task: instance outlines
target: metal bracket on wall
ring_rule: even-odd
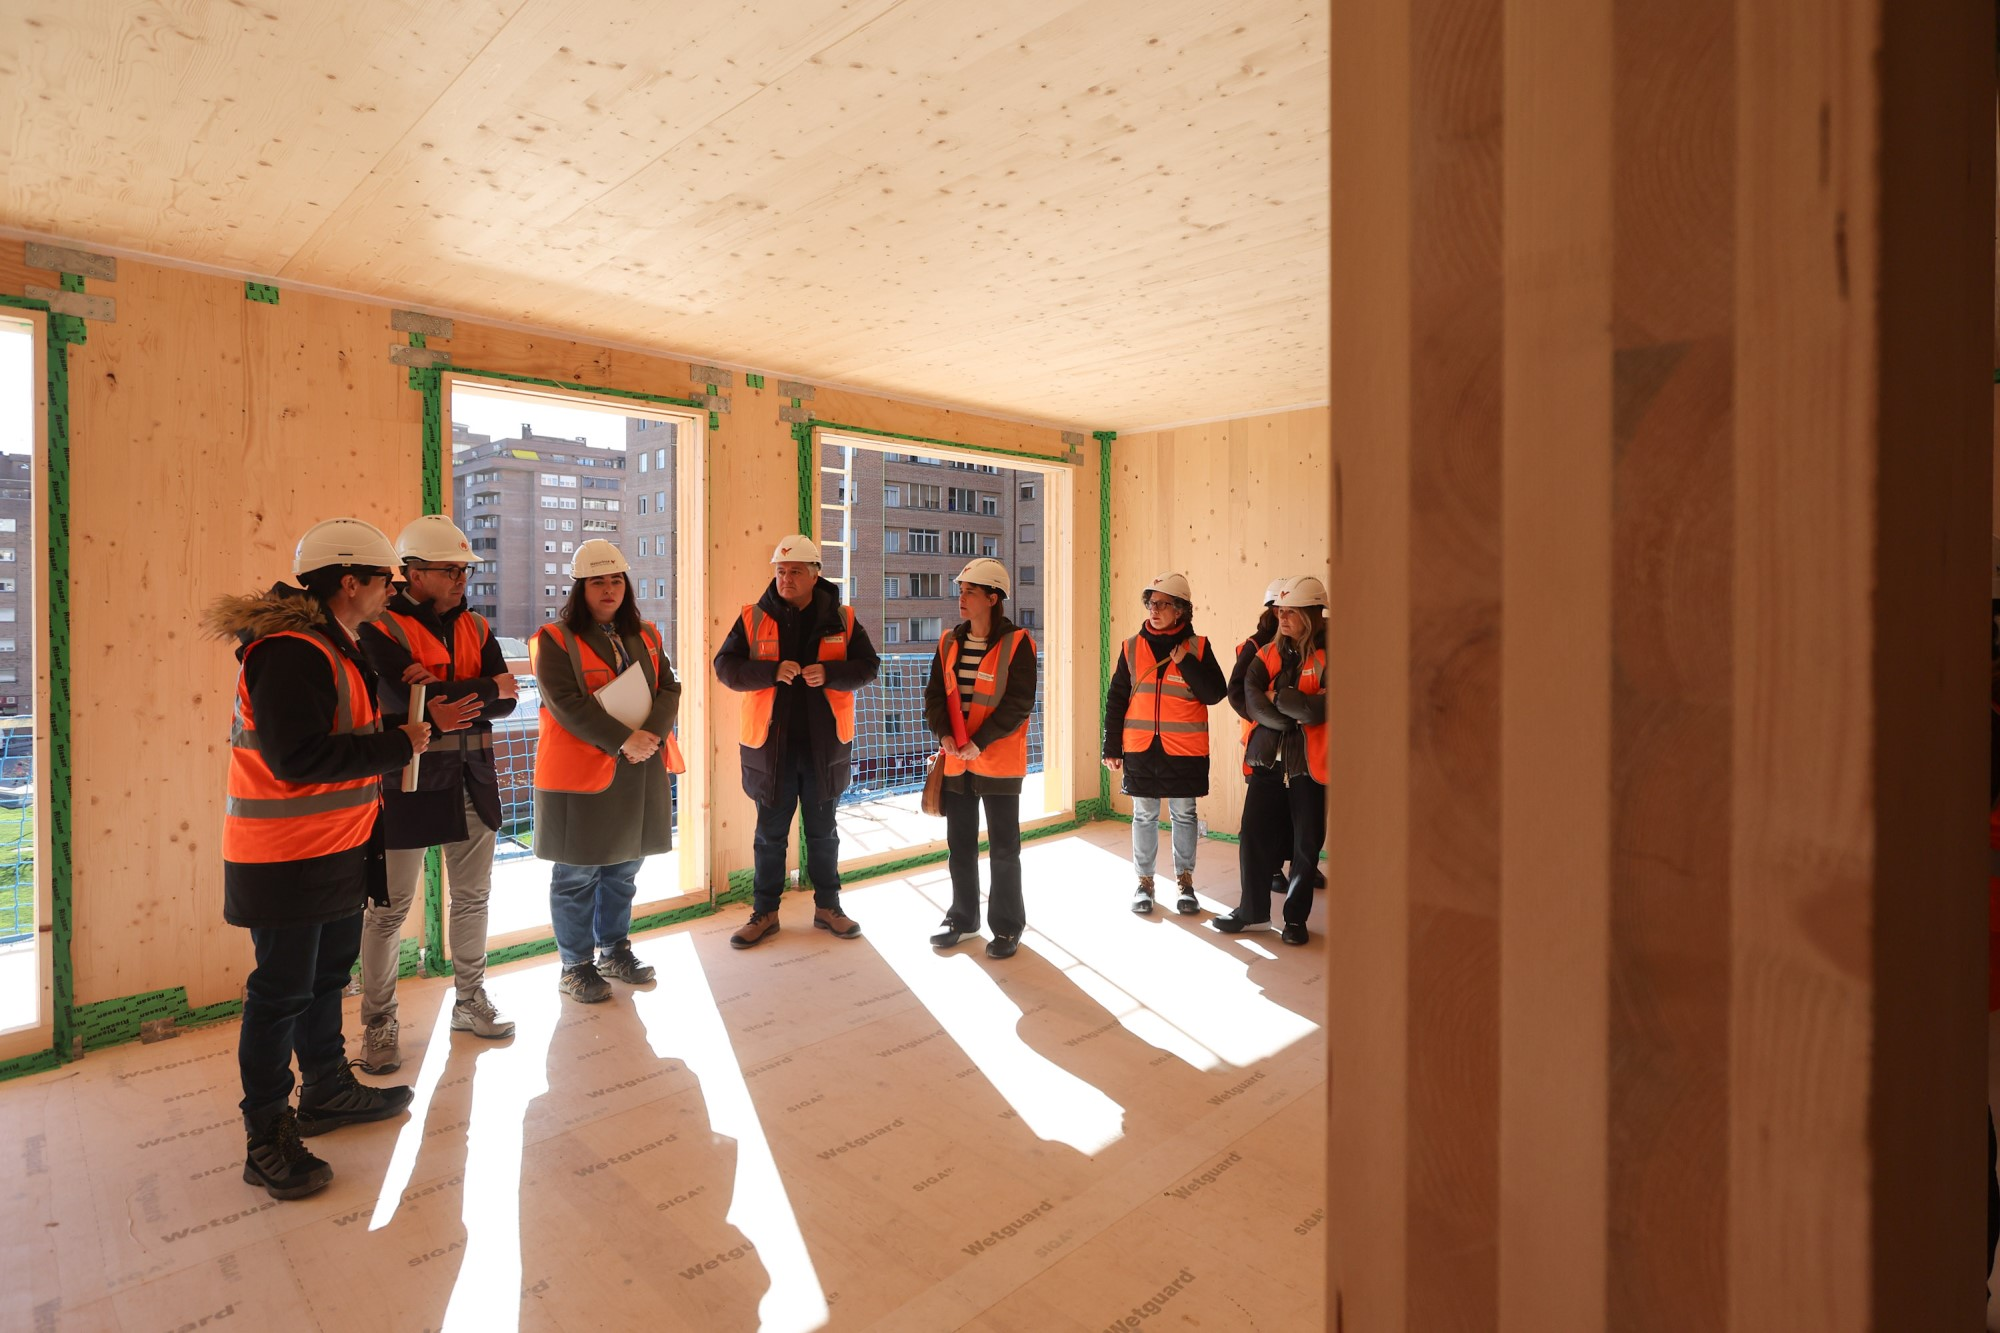
[[[393,310],[391,318],[392,329],[399,332],[420,334],[430,337],[452,338],[453,321],[449,318],[424,314],[420,312],[404,310]]]
[[[811,401],[814,397],[814,391],[813,386],[801,382],[787,381],[780,381],[777,387],[777,391],[780,397],[789,397],[796,400]]]
[[[51,313],[105,322],[116,322],[116,303],[114,298],[89,294],[79,291],[64,291],[30,284],[25,287],[25,295],[31,299],[46,302]]]
[[[139,1038],[142,1044],[151,1044],[164,1040],[176,1038],[180,1035],[176,1018],[169,1017],[140,1023]]]
[[[397,344],[391,344],[389,358],[393,364],[422,369],[451,368],[450,352],[443,350]]]
[[[810,409],[792,406],[782,406],[779,410],[779,417],[781,422],[797,425],[809,424],[812,418]]]
[[[1062,443],[1068,448],[1068,461],[1079,464],[1082,460],[1082,451],[1087,441],[1087,437],[1082,432],[1063,431],[1060,436]]]
[[[716,367],[701,365],[690,365],[689,370],[689,381],[710,386],[711,390],[716,386],[729,387],[733,386],[733,372]]]
[[[28,267],[44,269],[107,281],[117,281],[117,262],[115,257],[32,241],[25,244],[25,262]]]
[[[721,413],[730,413],[730,399],[725,395],[711,393],[704,396],[702,404],[704,408],[712,412]]]

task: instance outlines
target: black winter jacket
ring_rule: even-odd
[[[1135,753],[1123,750],[1123,734],[1133,686],[1130,657],[1121,644],[1106,700],[1102,754],[1122,758],[1122,791],[1130,797],[1199,797],[1209,793],[1209,755],[1177,756],[1167,754],[1160,736],[1154,735],[1147,749]],[[1190,652],[1180,664],[1180,675],[1199,703],[1209,707],[1224,700],[1228,687],[1211,643],[1206,643],[1199,657]],[[1162,635],[1143,625],[1140,631],[1162,673],[1175,645],[1196,636],[1191,624],[1184,622]]]
[[[256,640],[285,630],[314,634],[358,666],[372,700],[377,697],[377,675],[356,643],[327,616],[321,603],[300,589],[279,582],[266,595],[222,598],[205,613],[204,626],[216,637],[236,637],[263,758],[278,779],[302,783],[340,782],[395,772],[408,763],[413,749],[406,733],[392,729],[372,734],[331,735],[337,699],[336,686],[324,654],[309,644],[281,638],[244,657]],[[232,925],[257,928],[303,926],[341,920],[362,910],[368,897],[387,902],[385,861],[379,820],[368,843],[346,851],[291,862],[224,863],[224,919]]]
[[[1253,768],[1277,768],[1288,783],[1300,780],[1312,781],[1302,727],[1325,722],[1326,695],[1322,693],[1307,695],[1297,689],[1302,658],[1289,641],[1281,638],[1280,661],[1273,698],[1273,680],[1260,655],[1250,655],[1244,675],[1244,701],[1252,720],[1258,724],[1246,748],[1246,762]]]
[[[1038,655],[1033,649],[1016,652],[1009,664],[1005,693],[985,723],[967,739],[984,749],[1027,723],[1033,713],[1038,685]],[[953,735],[939,653],[933,652],[925,694],[926,724],[933,735],[942,739]],[[947,790],[982,795],[1020,794],[1023,778],[995,777],[969,772],[944,779]],[[1018,628],[1003,614],[996,614],[987,639],[992,644]],[[961,622],[949,632],[962,648],[969,631],[969,622]],[[1033,642],[1031,633],[1023,648],[1028,649]]]
[[[798,747],[805,747],[819,800],[835,799],[847,789],[851,776],[851,744],[839,740],[824,689],[807,686],[801,678],[776,687],[778,662],[760,662],[753,657],[740,613],[712,663],[721,684],[740,693],[777,688],[771,730],[762,747],[739,746],[744,791],[758,804],[774,802],[784,764],[797,762]],[[838,587],[821,577],[808,607],[797,610],[779,596],[774,583],[769,584],[756,605],[777,621],[780,633],[780,658],[808,666],[818,661],[818,645],[824,637],[846,633]],[[876,680],[880,658],[858,618],[846,647],[846,660],[825,662],[827,688],[856,692]]]
[[[427,703],[477,696],[484,702],[480,715],[463,731],[445,733],[433,726],[433,739],[418,768],[418,791],[405,794],[397,783],[385,784],[382,824],[387,848],[422,848],[464,841],[469,835],[461,791],[467,791],[485,827],[498,830],[502,814],[492,748],[467,747],[462,739],[492,734],[492,720],[514,713],[518,700],[500,697],[494,679],[508,670],[496,636],[488,636],[477,678],[449,679],[427,686]],[[414,659],[377,621],[362,626],[360,644],[380,677],[379,690],[385,729],[408,722],[409,688],[402,675]],[[441,615],[428,603],[413,602],[404,591],[392,598],[387,609],[418,620],[447,653],[448,671],[458,622],[467,610],[463,602]]]

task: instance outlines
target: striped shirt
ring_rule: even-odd
[[[972,697],[976,690],[979,667],[989,647],[988,640],[968,633],[961,646],[956,666],[957,687],[960,699],[962,716],[969,720]]]

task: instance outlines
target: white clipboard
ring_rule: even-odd
[[[606,685],[594,692],[594,697],[610,716],[633,730],[639,730],[651,712],[653,701],[653,690],[640,663],[635,659],[626,669]]]

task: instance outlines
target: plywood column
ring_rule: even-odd
[[[1944,1],[1336,0],[1333,9],[1333,650],[1335,777],[1330,793],[1329,1324],[1348,1330],[1971,1328],[1982,1302],[1981,733],[1992,422],[1993,13]]]

